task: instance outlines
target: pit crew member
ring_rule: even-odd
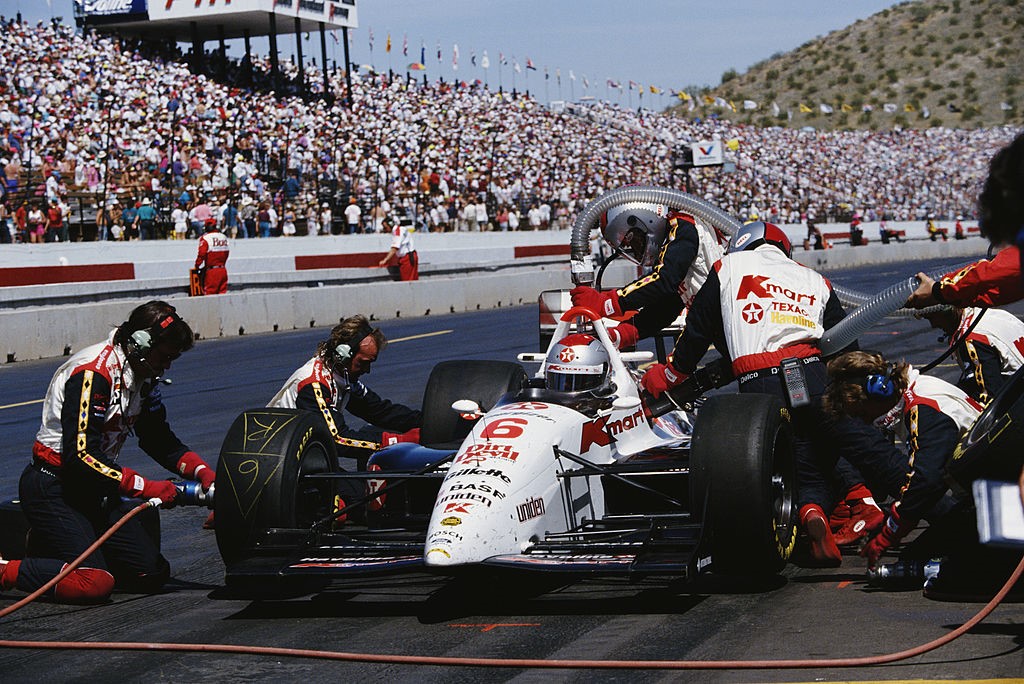
[[[982,260],[956,272],[949,273],[936,281],[922,273],[917,274],[921,283],[906,303],[909,308],[923,308],[938,303],[965,306],[999,306],[1024,298],[1020,248],[1024,241],[1024,132],[993,156],[983,189],[978,199],[981,231],[989,239],[992,246],[1006,246],[990,260]]]
[[[391,232],[392,240],[388,254],[379,262],[379,266],[385,267],[391,264],[396,257],[401,281],[413,281],[418,280],[418,255],[415,249],[411,234],[411,228],[401,222],[397,223],[386,217],[383,222],[383,229]]]
[[[927,319],[933,328],[941,329],[951,345],[958,342],[953,352],[961,369],[961,376],[956,385],[982,405],[987,404],[1024,362],[1024,322],[1009,312],[994,308],[985,310],[974,307],[941,306],[934,310],[920,313],[918,317]],[[965,340],[959,340],[970,329]]]
[[[617,252],[643,267],[647,274],[620,289],[600,291],[588,286],[578,286],[569,292],[574,306],[584,306],[606,317],[624,321],[634,311],[640,312],[628,323],[621,323],[608,331],[619,348],[633,347],[638,339],[655,335],[673,321],[693,300],[715,262],[722,256],[724,237],[719,232],[700,223],[691,215],[658,204],[631,202],[614,207],[603,214],[600,221],[603,237]]]
[[[229,239],[218,229],[216,219],[211,217],[206,219],[204,224],[205,232],[199,239],[198,253],[195,263],[195,269],[202,269],[204,286],[204,294],[209,295],[226,293],[228,280],[226,265],[230,250]]]
[[[980,414],[982,406],[957,387],[940,379],[922,374],[904,362],[889,362],[880,354],[852,350],[829,361],[828,372],[832,381],[824,398],[827,412],[850,415],[865,422],[894,429],[907,446],[906,477],[898,499],[888,511],[885,524],[861,551],[872,568],[876,566],[881,556],[911,531],[943,498],[947,488],[942,472],[962,433],[970,427]]]
[[[176,475],[200,482],[207,492],[214,483],[216,471],[178,439],[169,426],[157,380],[181,354],[193,346],[193,332],[166,302],[152,301],[137,307],[106,340],[77,352],[55,372],[44,401],[41,424],[32,451],[32,460],[21,476],[19,487],[22,508],[31,528],[26,559],[0,562],[0,586],[32,592],[50,580],[142,499],[156,499],[166,504],[174,503],[177,491],[170,479],[150,479],[117,461],[127,437],[134,432],[147,455]],[[78,568],[54,586],[51,597],[60,602],[98,603],[107,599],[115,586],[127,591],[154,592],[164,586],[171,568],[159,549],[159,536],[146,533],[140,515],[132,518]],[[122,497],[135,499],[124,504]]]
[[[818,344],[825,330],[839,322],[846,315],[829,282],[822,275],[791,260],[791,243],[783,231],[773,224],[758,221],[745,225],[733,235],[726,255],[716,262],[689,309],[686,329],[677,341],[671,360],[666,364],[654,364],[642,378],[643,387],[655,397],[683,382],[694,370],[712,342],[731,363],[741,391],[785,395],[778,368],[783,359],[797,358],[806,380],[808,405],[791,409],[799,483],[799,518],[811,541],[811,553],[816,563],[839,564],[842,559],[823,508],[831,502],[831,486],[825,473],[832,474],[834,463],[824,469],[810,442],[819,436],[826,421],[819,404],[828,378]]]
[[[318,344],[315,355],[292,375],[269,403],[267,407],[296,408],[317,412],[322,415],[338,447],[338,456],[356,459],[359,470],[365,469],[368,457],[380,447],[400,442],[418,442],[422,412],[384,399],[360,382],[361,377],[368,373],[387,343],[384,333],[378,328],[372,328],[366,316],[356,315],[347,318],[333,328],[328,338]],[[348,427],[344,418],[345,411],[369,424],[359,429]]]

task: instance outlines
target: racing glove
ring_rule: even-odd
[[[215,481],[215,471],[195,452],[188,451],[178,460],[176,468],[179,474],[190,480],[197,481],[201,484],[204,491],[208,491],[210,487]]]
[[[608,328],[608,334],[617,349],[626,349],[635,347],[639,339],[639,334],[636,327],[628,323],[623,322],[612,328]]]
[[[570,291],[571,300],[574,306],[583,306],[604,317],[618,319],[624,315],[618,300],[617,290],[600,291],[588,286],[580,285]]]
[[[118,489],[122,495],[133,498],[150,499],[157,498],[164,504],[172,503],[179,493],[171,480],[147,480],[132,469],[122,466],[121,471],[122,478]]]
[[[899,542],[914,526],[906,524],[902,521],[894,505],[879,533],[869,540],[859,554],[868,559],[869,568],[875,568],[879,560],[884,553]]]
[[[400,433],[383,432],[381,439],[381,446],[386,447],[401,442],[419,443],[420,437],[420,428],[414,428],[406,432]]]
[[[658,363],[650,367],[641,379],[641,383],[644,389],[651,394],[654,398],[658,398],[661,394],[677,386],[685,381],[688,375],[677,370],[670,364],[662,364]]]

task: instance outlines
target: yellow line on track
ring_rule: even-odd
[[[453,330],[441,330],[432,332],[387,340],[389,344],[394,343],[413,340],[447,334],[454,332]]]
[[[38,400],[33,400],[11,404],[5,405],[0,405],[0,410],[19,407],[34,404],[43,403],[44,399],[36,399]]]
[[[451,334],[454,330],[441,330],[433,332],[387,340],[389,344],[425,338],[447,334]],[[43,403],[44,399],[37,399],[28,401],[4,405],[0,405],[0,410],[8,409],[35,404]]]

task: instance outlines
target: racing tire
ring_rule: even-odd
[[[769,394],[733,394],[710,397],[699,411],[691,445],[691,504],[694,510],[702,510],[706,500],[708,514],[704,522],[711,536],[712,570],[718,574],[762,578],[782,571],[796,542],[795,486],[796,478],[792,435],[787,412],[781,399]]]
[[[454,402],[461,399],[470,399],[476,402],[484,413],[494,407],[499,399],[508,392],[517,392],[526,384],[528,377],[524,369],[517,363],[511,362],[480,360],[458,360],[439,363],[433,369],[426,385],[422,407],[423,419],[420,435],[420,443],[435,448],[457,448],[473,426],[474,421],[462,419],[451,407]]]
[[[947,472],[951,480],[965,492],[970,493],[973,480],[981,478],[1006,481],[1015,481],[1019,478],[1024,450],[1024,368],[1020,368],[1004,385],[959,441],[947,466]]]
[[[295,529],[307,528],[333,511],[335,488],[331,480],[319,482],[304,479],[305,475],[337,471],[335,444],[325,422],[319,414],[295,409],[259,409],[242,412],[235,420],[223,441],[217,468],[217,489],[214,503],[216,516],[215,530],[218,548],[227,565],[251,555],[265,531],[272,528]]]

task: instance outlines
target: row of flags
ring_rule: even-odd
[[[745,99],[739,107],[734,101],[703,94],[702,98],[705,105],[728,109],[734,112],[741,110],[757,110],[761,107],[758,102]],[[895,114],[901,110],[907,113],[920,113],[923,118],[929,118],[931,114],[930,109],[926,106],[917,107],[912,103],[907,102],[900,107],[897,103],[883,103],[880,110],[888,114]],[[815,108],[802,102],[798,104],[798,112],[805,114],[812,114],[819,113],[827,115],[833,114],[837,109],[828,103],[820,103]],[[693,110],[696,106],[693,98],[686,93],[680,92],[676,94],[680,99],[689,103],[689,109]],[[855,106],[845,103],[838,105],[839,111],[848,113],[856,110]],[[871,104],[863,104],[858,109],[863,112],[868,113],[875,111],[875,106]],[[781,109],[775,101],[769,106],[773,116],[779,116]],[[946,107],[949,112],[958,113],[962,111],[958,106],[949,102]],[[1003,111],[1009,111],[1013,109],[1012,105],[1002,101],[999,108]]]
[[[693,111],[701,104],[731,110],[732,112],[758,110],[762,106],[756,100],[744,99],[738,106],[735,101],[704,94],[696,98],[686,91],[670,89],[666,92],[663,88],[652,84],[646,85],[629,79],[624,86],[622,81],[609,78],[605,82],[606,89],[617,90],[621,94],[628,88],[629,92],[637,91],[641,98],[646,93],[653,95],[670,95],[687,104],[688,111]],[[507,57],[503,52],[499,52],[498,61],[499,68],[510,65],[514,72],[537,71],[537,67],[529,56],[522,65],[515,56]],[[801,102],[798,106],[799,113],[814,114],[818,112],[828,115],[836,111],[831,104],[821,103],[814,107]],[[487,50],[483,50],[479,60],[474,49],[470,54],[470,65],[487,70],[492,65]],[[419,61],[407,64],[408,71],[427,71],[427,60],[425,43],[421,40]],[[456,72],[459,66],[460,52],[458,44],[453,44],[451,55],[451,69]],[[885,113],[894,114],[900,110],[899,104],[885,102],[881,108]],[[407,34],[402,35],[402,55],[409,57],[409,44]],[[436,45],[436,61],[441,64],[444,60],[440,40]],[[919,110],[911,103],[904,103],[901,109],[908,113],[915,113]],[[842,102],[838,107],[841,112],[854,112],[856,107]],[[389,32],[386,37],[385,51],[388,55],[392,52],[392,38]],[[370,53],[374,48],[374,31],[369,27],[368,38]],[[769,108],[774,116],[779,116],[781,109],[777,103],[772,102]],[[591,83],[586,75],[581,75],[583,90],[589,90]],[[927,106],[921,106],[920,111],[923,118],[929,118],[931,113]],[[1014,109],[1010,103],[1000,102],[1000,107],[1004,112]],[[875,106],[868,104],[860,106],[861,112],[872,112]],[[962,110],[950,102],[947,106],[948,111],[957,113]],[[568,79],[574,83],[578,80],[572,69],[568,71]],[[555,68],[555,77],[561,86],[561,68]],[[545,80],[551,79],[549,69],[545,66],[543,70]]]

